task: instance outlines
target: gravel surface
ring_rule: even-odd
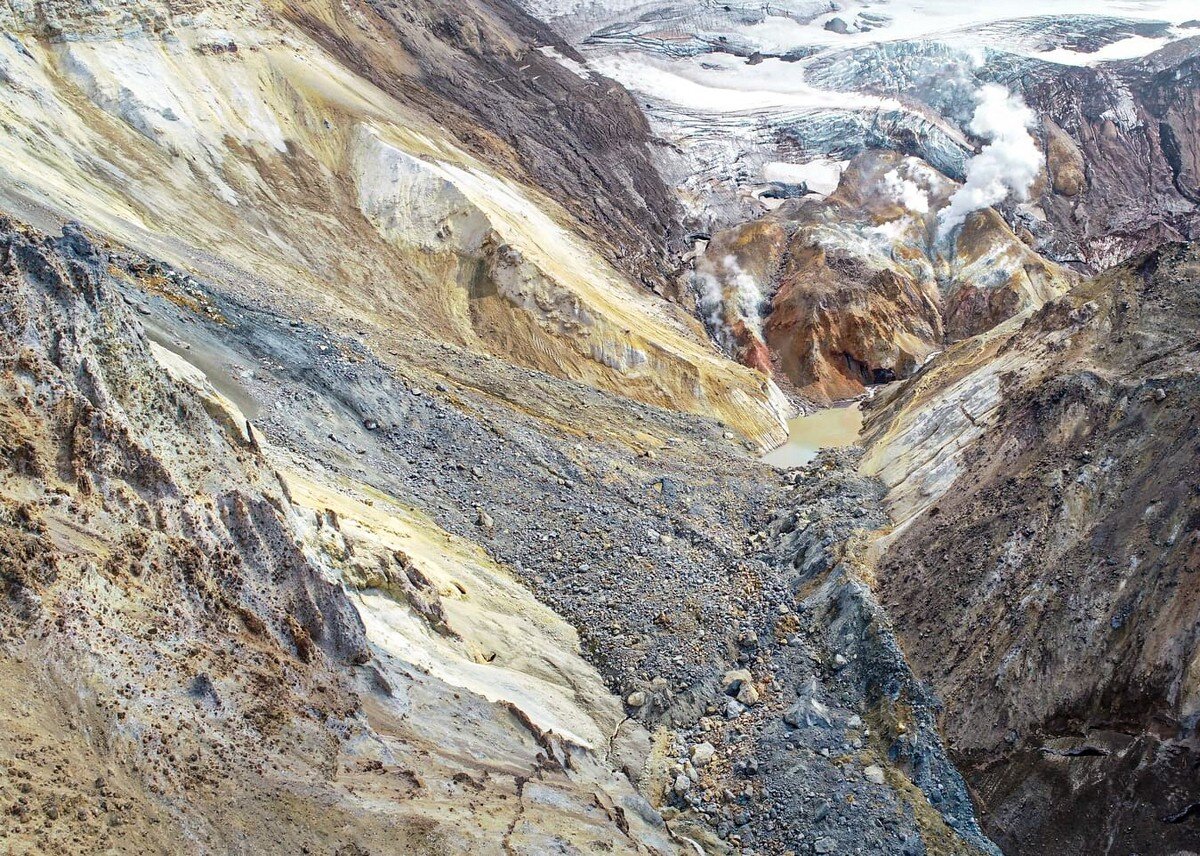
[[[477,541],[578,629],[584,651],[634,716],[663,738],[645,771],[629,770],[681,834],[740,852],[899,853],[994,851],[979,833],[963,783],[944,755],[934,725],[937,704],[911,676],[886,621],[859,572],[856,541],[885,523],[878,484],[855,475],[856,450],[825,453],[803,470],[784,472],[759,463],[719,424],[631,403],[588,388],[439,344],[407,341],[382,361],[357,340],[205,293],[208,322],[153,297],[148,310],[186,349],[224,355],[229,377],[259,404],[256,426],[274,446],[314,460],[420,508],[447,530]],[[570,402],[582,428],[563,418],[555,426],[525,414],[546,400]]]

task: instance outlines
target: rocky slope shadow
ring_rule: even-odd
[[[951,750],[982,804],[986,828],[1008,853],[1173,853],[1193,850],[1197,837],[1200,608],[1194,576],[1200,568],[1200,495],[1198,491],[1200,256],[1195,246],[1169,245],[1105,273],[1045,307],[1025,324],[1011,324],[950,350],[921,374],[879,402],[866,428],[872,444],[864,469],[884,477],[894,519],[903,522],[879,567],[879,590],[918,673],[936,685],[946,704],[944,725]]]

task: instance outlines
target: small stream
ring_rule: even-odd
[[[848,405],[826,408],[807,415],[802,415],[789,421],[789,439],[785,444],[766,454],[762,459],[766,463],[785,468],[802,466],[812,460],[820,449],[849,446],[857,441],[863,422],[863,415],[858,401]]]

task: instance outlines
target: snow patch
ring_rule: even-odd
[[[1156,38],[1135,35],[1109,44],[1093,52],[1081,52],[1062,47],[1036,54],[1036,58],[1063,65],[1090,66],[1104,62],[1140,58],[1156,51],[1168,44],[1172,39],[1166,37]]]
[[[600,72],[634,91],[698,113],[739,113],[784,108],[839,110],[904,110],[899,101],[861,93],[832,91],[813,87],[805,82],[801,70],[794,64],[771,58],[751,67],[738,57],[713,55],[670,63],[638,53],[620,53],[591,60],[591,64]]]
[[[827,196],[835,191],[841,179],[841,175],[850,161],[821,158],[803,163],[769,162],[763,166],[762,175],[764,181],[788,184],[805,184],[809,191]]]
[[[585,65],[567,57],[562,54],[552,46],[537,47],[537,51],[543,55],[554,60],[581,79],[587,81],[592,82],[592,72]]]

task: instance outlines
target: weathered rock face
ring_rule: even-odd
[[[317,1],[294,4],[100,4],[86,15],[74,3],[35,4],[12,16],[12,35],[0,44],[3,91],[2,205],[49,229],[76,212],[133,247],[339,328],[395,339],[426,338],[625,394],[648,403],[709,413],[756,443],[782,438],[778,395],[761,376],[720,357],[695,319],[645,287],[660,284],[675,233],[662,181],[650,170],[641,125],[626,94],[542,51],[554,38],[519,12],[470,8],[443,15],[431,3],[419,9]]]
[[[1171,240],[1193,240],[1200,236],[1200,154],[1196,141],[1200,136],[1200,39],[1189,39],[1171,45],[1141,60],[1089,68],[1018,62],[1000,65],[986,74],[1023,93],[1025,100],[1045,119],[1040,130],[1050,178],[1038,200],[1049,220],[1036,229],[1039,250],[1062,262],[1077,262],[1094,272]]]
[[[693,281],[701,307],[718,341],[746,364],[762,369],[764,364],[803,396],[819,403],[861,395],[866,387],[908,376],[943,345],[983,332],[1064,292],[1075,277],[1026,246],[992,208],[975,212],[949,237],[939,237],[937,215],[957,186],[921,161],[886,152],[871,152],[855,158],[846,168],[836,191],[824,199],[790,200],[760,219],[717,233],[697,262]]]
[[[812,245],[794,247],[781,279],[765,329],[766,342],[780,357],[780,368],[804,396],[820,401],[851,398],[861,394],[866,386],[890,381],[912,373],[942,340],[941,320],[933,285],[892,269],[874,269],[860,258]]]
[[[946,352],[931,369],[881,401],[867,425],[873,451],[867,467],[890,482],[894,517],[904,521],[879,567],[879,588],[919,674],[936,685],[946,704],[945,728],[955,756],[983,806],[987,829],[1007,853],[1174,851],[1195,844],[1194,822],[1185,819],[1194,802],[1200,714],[1198,591],[1191,578],[1200,570],[1200,500],[1196,491],[1200,403],[1194,330],[1200,317],[1200,250],[1171,245],[1110,271],[1045,307],[1023,325],[1011,325]],[[920,449],[953,449],[937,457]]]
[[[1030,311],[1064,292],[1077,279],[1073,273],[1040,255],[1025,244],[994,209],[985,209],[971,214],[955,237],[954,249],[947,259],[947,272],[941,282],[943,301],[942,310],[947,340],[953,342],[988,331],[1011,318]]]
[[[251,632],[311,663],[320,651],[339,662],[361,662],[368,656],[358,616],[289,542],[282,486],[263,470],[252,431],[234,405],[216,395],[211,400],[179,390],[153,362],[150,344],[98,271],[109,261],[79,230],[68,230],[58,242],[18,230],[5,218],[0,221],[0,268],[4,273],[5,352],[11,355],[5,375],[5,441],[11,479],[32,481],[43,495],[29,505],[18,502],[17,484],[8,484],[11,520],[35,537],[25,539],[47,572],[28,574],[18,561],[4,569],[9,601],[21,613],[40,613],[40,587],[99,583],[86,577],[99,573],[109,583],[152,572],[149,586],[211,588],[215,577],[224,577],[219,603],[200,598],[198,621],[215,621],[214,612],[243,616]],[[90,549],[61,562],[55,537],[77,525]]]
[[[1056,195],[1069,198],[1077,196],[1085,190],[1087,185],[1086,166],[1082,152],[1072,138],[1068,135],[1049,117],[1043,117],[1046,163],[1047,172],[1051,182],[1051,188]]]
[[[460,145],[493,165],[559,200],[588,236],[602,247],[607,258],[626,273],[661,293],[683,243],[677,204],[659,176],[646,145],[650,135],[647,121],[630,94],[595,74],[574,70],[582,58],[552,30],[513,3],[482,0],[448,6],[439,0],[420,0],[399,5],[378,0],[354,0],[330,15],[326,3],[288,3],[280,13],[294,21],[350,68],[408,106],[451,131]]]
[[[6,767],[0,786],[14,801],[21,773],[35,777],[4,846],[22,852],[120,848],[119,835],[169,849],[190,830],[215,846],[228,838],[218,818],[233,798],[221,781],[247,781],[271,754],[262,744],[287,734],[298,760],[313,767],[335,763],[336,734],[352,725],[356,703],[343,666],[371,658],[357,613],[294,543],[285,488],[264,462],[232,404],[222,424],[208,414],[218,403],[178,386],[154,362],[149,344],[103,271],[109,260],[76,231],[56,242],[18,230],[6,219],[0,222],[0,341],[8,357],[0,377],[0,424],[4,447],[0,520],[0,622],[5,680],[28,680],[39,708],[61,731],[41,734],[20,722],[16,707],[6,706]],[[186,820],[155,801],[155,792],[195,789],[196,803]],[[301,713],[308,699],[323,698],[327,718]],[[257,820],[276,816],[269,806]]]

